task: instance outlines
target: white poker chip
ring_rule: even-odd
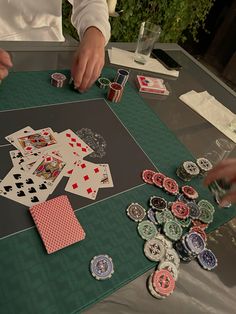
[[[164,257],[165,253],[166,250],[162,241],[158,239],[154,238],[153,239],[147,240],[144,245],[144,253],[147,258],[152,261],[159,261]]]

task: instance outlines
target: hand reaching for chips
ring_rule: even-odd
[[[0,49],[0,80],[4,79],[8,74],[8,69],[13,66],[12,62],[11,61],[10,55],[5,51],[2,49]]]

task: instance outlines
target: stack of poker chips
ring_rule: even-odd
[[[213,166],[209,160],[203,157],[199,158],[196,161],[197,166],[198,166],[200,171],[200,175],[204,176],[205,174],[213,168]]]
[[[98,87],[102,89],[107,89],[109,87],[110,83],[111,83],[109,79],[104,77],[100,77],[99,79],[98,77],[97,83]]]
[[[61,88],[65,85],[66,79],[67,79],[65,75],[61,73],[53,73],[51,76],[51,85],[55,86],[53,87]]]
[[[121,99],[123,92],[123,86],[116,82],[112,82],[112,84],[111,82],[108,88],[108,92],[107,97],[109,101],[116,103],[118,103]]]
[[[193,178],[198,176],[200,172],[199,168],[196,163],[195,163],[191,161],[185,161],[177,168],[176,173],[179,178],[184,181],[191,181]]]
[[[118,83],[122,86],[124,87],[127,81],[128,81],[129,75],[129,71],[128,71],[124,69],[118,69],[117,72],[116,76],[114,80],[114,81]]]
[[[148,259],[157,263],[156,269],[150,276],[147,283],[148,289],[152,296],[158,299],[162,299],[172,294],[175,288],[175,283],[178,277],[180,261],[189,262],[195,259],[199,262],[200,266],[207,270],[213,270],[217,265],[217,259],[212,251],[206,248],[207,237],[205,231],[209,223],[213,221],[214,208],[212,204],[206,200],[200,200],[197,204],[196,199],[199,193],[189,186],[182,186],[182,194],[178,194],[174,202],[168,202],[163,198],[159,196],[151,196],[148,202],[150,208],[146,211],[144,207],[137,203],[131,203],[126,210],[128,218],[138,223],[137,230],[141,238],[145,240],[144,247],[144,254]],[[151,183],[151,171],[145,171],[142,176]],[[183,234],[183,228],[188,229],[187,233]]]

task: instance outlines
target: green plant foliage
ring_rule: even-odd
[[[163,42],[185,42],[187,33],[196,41],[199,28],[205,29],[205,20],[215,0],[117,0],[117,11],[123,11],[118,18],[111,17],[110,21],[112,29],[112,34],[111,41],[133,42],[137,40],[140,24],[143,21],[150,21],[161,26],[162,30],[160,41]],[[65,0],[63,2],[63,29],[74,37],[77,35],[75,29],[71,26],[70,21],[71,8],[68,2]]]

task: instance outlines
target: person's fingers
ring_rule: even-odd
[[[228,204],[232,203],[236,203],[236,192],[235,190],[233,191],[228,193],[224,196],[220,202],[220,206],[222,207],[226,207]]]
[[[79,54],[76,54],[72,68],[72,71],[71,71],[74,82],[75,87],[79,89],[80,85],[81,85],[86,68],[88,60],[87,59],[85,55],[83,58],[82,57],[81,59]]]
[[[8,69],[7,68],[0,65],[0,80],[3,80],[8,74]]]
[[[94,74],[95,62],[93,60],[89,59],[87,63],[85,71],[83,76],[82,81],[79,87],[79,91],[81,91],[82,92],[87,90],[90,86],[91,81],[93,80]]]
[[[204,184],[207,185],[208,185],[212,182],[218,179],[223,178],[230,182],[231,181],[236,177],[236,159],[228,159],[221,162],[217,165],[211,170],[208,173],[204,180]]]
[[[7,52],[2,49],[0,49],[0,64],[6,67],[12,67],[13,64],[12,63],[10,56]]]

